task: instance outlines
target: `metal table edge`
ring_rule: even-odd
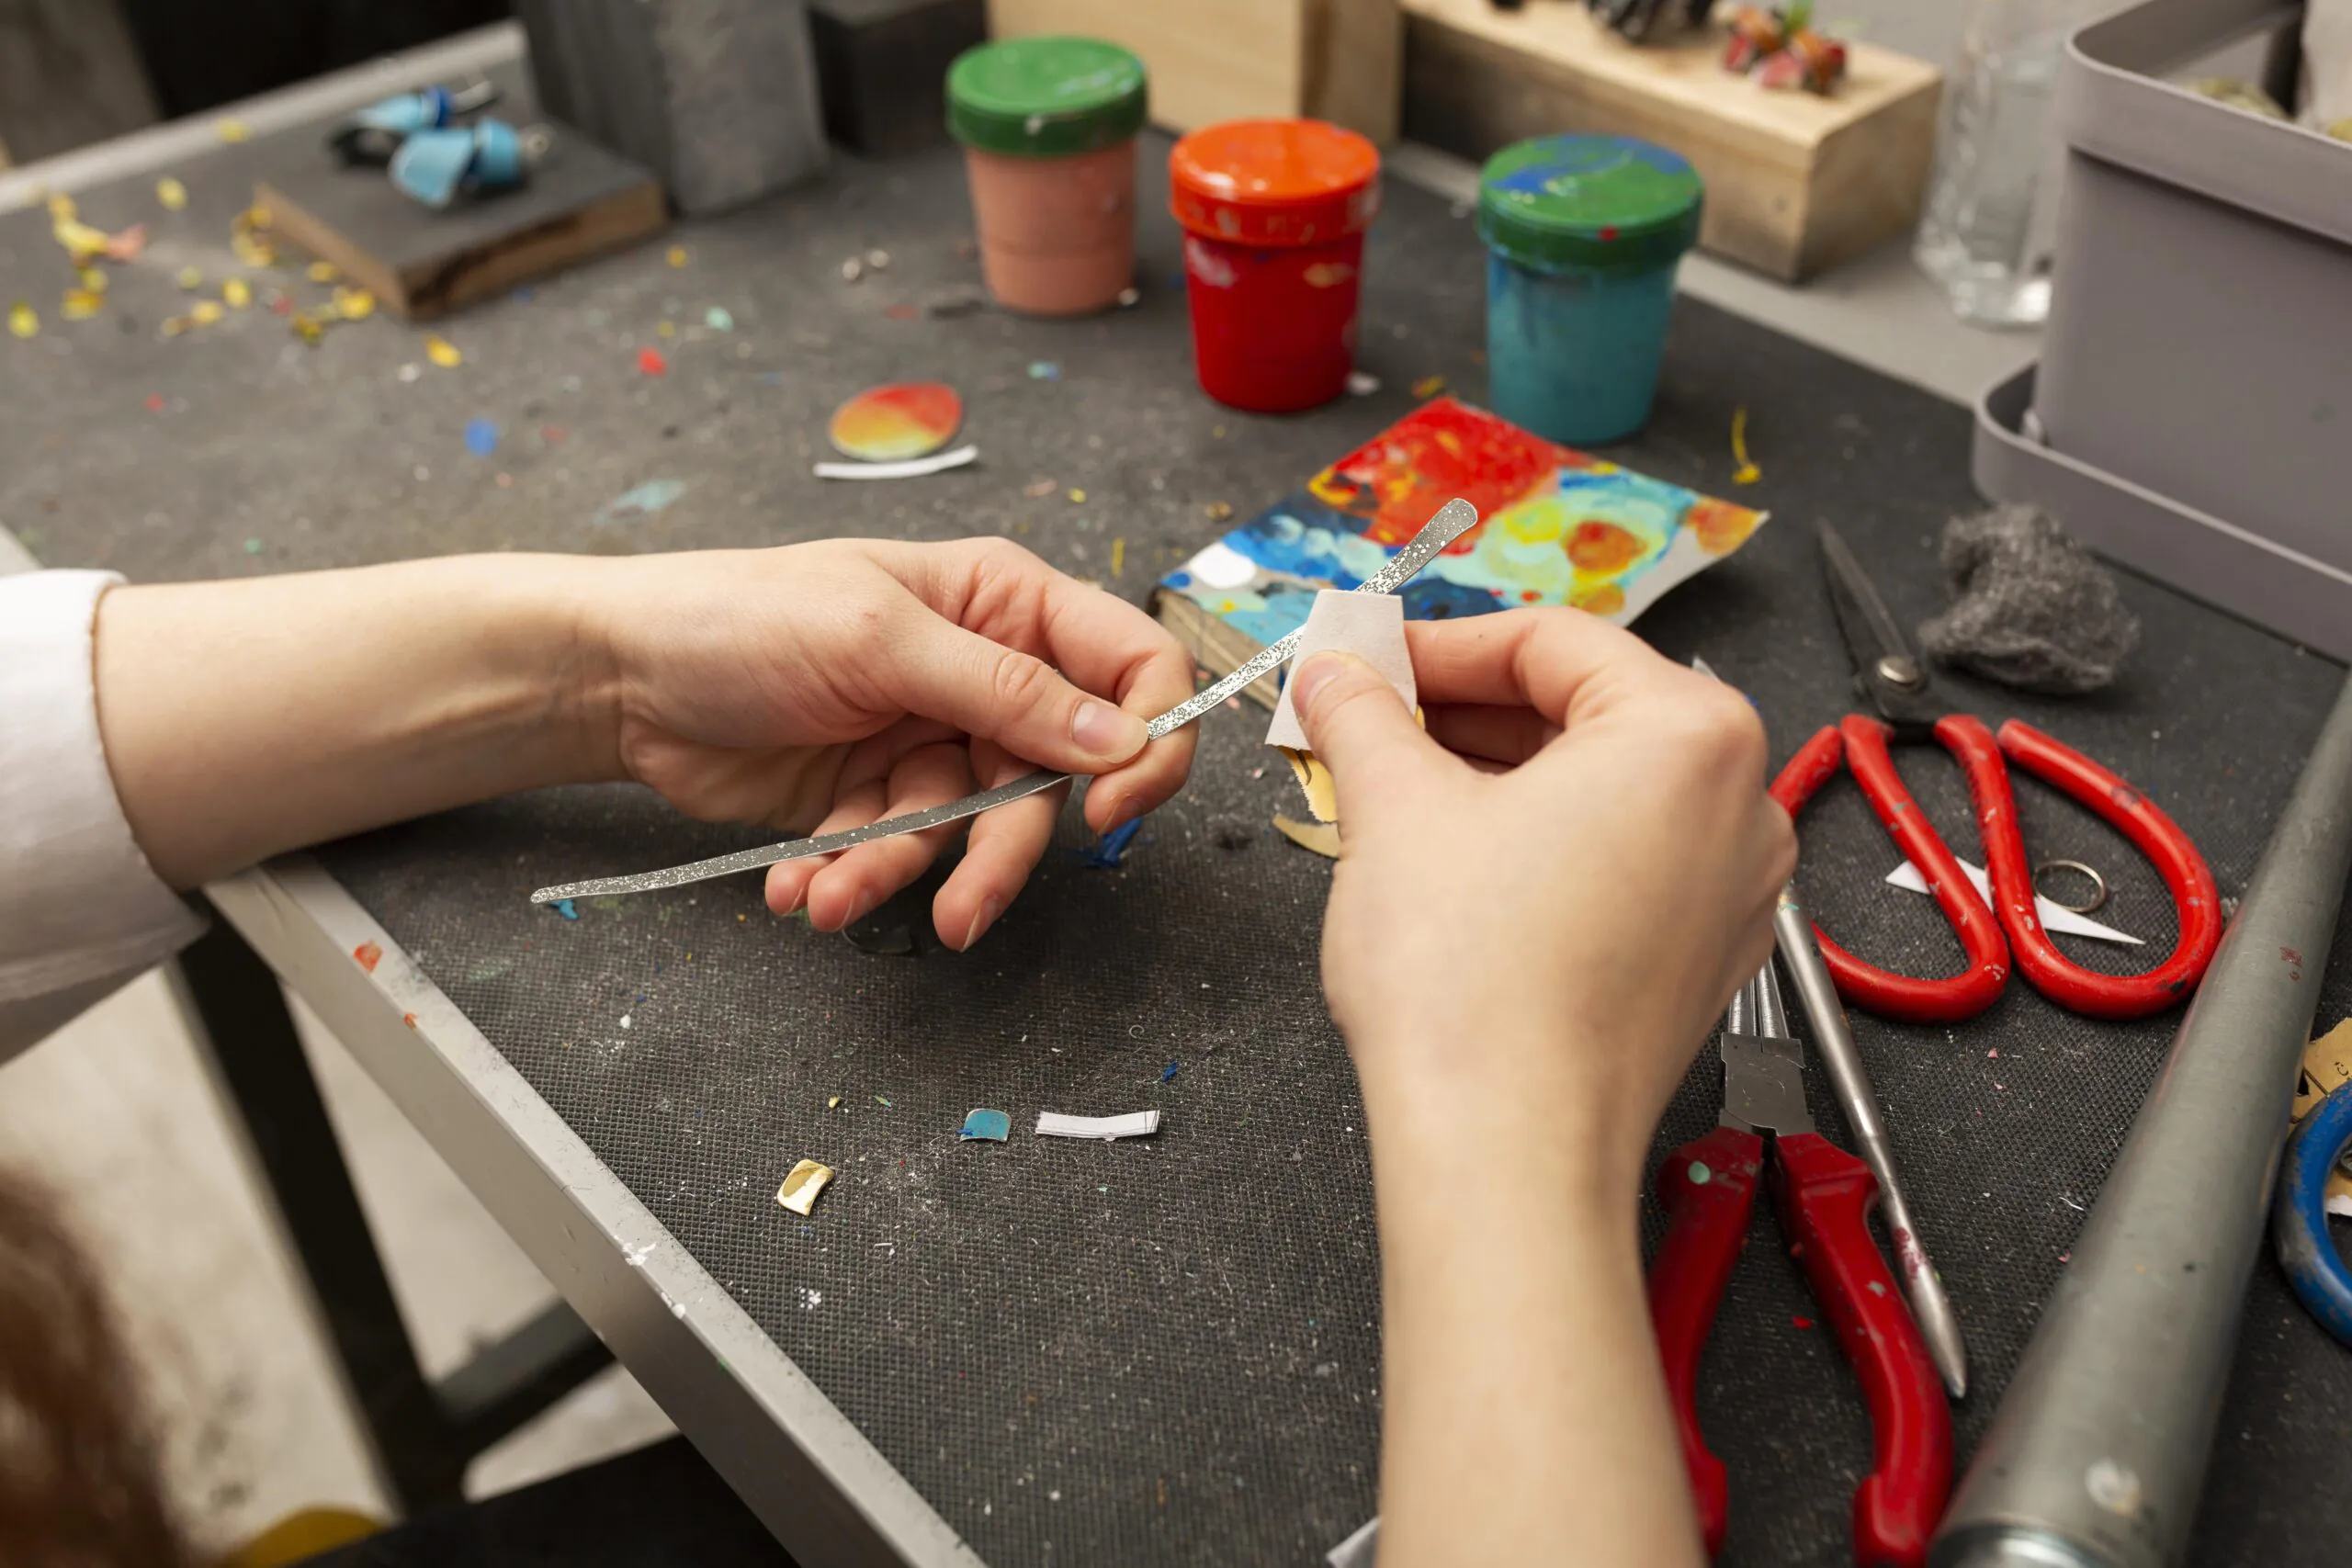
[[[357,901],[309,854],[293,854],[206,886],[206,896],[286,985],[315,1012],[553,1285],[804,1568],[902,1563],[909,1568],[978,1568],[979,1556],[601,1161]],[[381,955],[367,967],[355,954],[372,945]]]

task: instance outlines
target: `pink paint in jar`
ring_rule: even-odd
[[[1135,137],[1147,117],[1147,77],[1140,59],[1115,45],[1080,37],[1035,37],[978,45],[957,58],[947,74],[948,128],[964,146],[986,285],[998,303],[1012,310],[1041,316],[1078,316],[1110,309],[1133,281],[1135,259]]]

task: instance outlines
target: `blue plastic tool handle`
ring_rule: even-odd
[[[2330,1235],[2324,1205],[2327,1178],[2352,1137],[2352,1084],[2337,1088],[2312,1111],[2290,1140],[2273,1217],[2274,1243],[2290,1284],[2308,1310],[2340,1342],[2352,1346],[2352,1274]]]

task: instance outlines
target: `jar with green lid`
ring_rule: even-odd
[[[1577,446],[1629,437],[1645,423],[1654,399],[1679,260],[1697,240],[1702,208],[1702,182],[1680,155],[1634,138],[1605,135],[1556,135],[1521,141],[1493,155],[1482,170],[1476,223],[1487,249],[1487,351],[1493,412],[1548,439]]]
[[[1140,59],[1114,44],[1080,37],[1044,36],[995,41],[967,51],[949,67],[946,96],[949,130],[964,146],[986,285],[1001,305],[1021,312],[1049,316],[1080,315],[1111,308],[1133,281],[1136,136],[1147,118],[1147,77]]]

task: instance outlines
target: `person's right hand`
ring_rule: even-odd
[[[1349,656],[1317,656],[1295,671],[1292,700],[1312,746],[1336,781],[1344,850],[1333,883],[1321,951],[1328,1001],[1355,1055],[1376,1138],[1390,1106],[1496,1133],[1520,1110],[1556,1135],[1596,1139],[1611,1185],[1638,1180],[1653,1125],[1722,1009],[1770,952],[1773,902],[1795,864],[1792,823],[1764,790],[1765,736],[1753,709],[1735,690],[1664,660],[1629,634],[1573,609],[1535,609],[1407,626],[1427,733],[1372,667]]]

